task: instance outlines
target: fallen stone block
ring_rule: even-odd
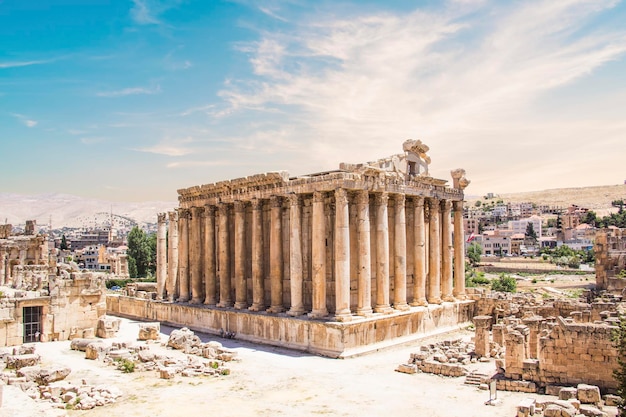
[[[195,335],[193,331],[192,331],[187,328],[183,328],[172,331],[168,340],[167,346],[179,350],[184,350],[186,351],[195,346],[199,347],[201,343],[199,337]]]
[[[100,317],[97,324],[96,336],[102,338],[113,338],[119,330],[121,320],[117,318],[111,317],[105,315]]]
[[[159,321],[154,323],[141,323],[139,326],[138,340],[143,340],[141,341],[150,340],[160,340],[160,325]]]
[[[603,397],[606,406],[616,406],[620,405],[622,401],[620,397],[616,395],[610,394],[608,394]]]
[[[54,366],[43,368],[39,366],[31,366],[19,369],[16,373],[19,376],[23,376],[29,381],[33,381],[40,385],[48,385],[53,382],[60,381],[66,378],[71,372],[71,368],[60,366]]]
[[[40,359],[39,355],[35,354],[26,354],[24,355],[18,355],[8,356],[6,359],[6,368],[13,369],[20,369],[24,367],[33,366],[39,363]]]
[[[533,416],[535,412],[535,405],[536,401],[532,398],[528,398],[523,400],[518,404],[517,409],[517,417],[526,417]]]
[[[577,414],[575,409],[570,409],[559,407],[558,405],[550,404],[544,410],[544,417],[573,417]]]
[[[70,349],[75,350],[81,351],[85,352],[87,347],[90,343],[94,342],[94,339],[75,338],[76,339],[72,339],[70,346]]]
[[[580,384],[577,386],[578,392],[577,399],[583,404],[596,404],[600,402],[601,398],[599,387],[591,385],[584,384]]]
[[[559,391],[558,395],[560,400],[568,400],[571,398],[577,398],[577,389],[572,387],[564,387]]]
[[[96,360],[103,359],[110,350],[111,348],[109,345],[101,341],[97,341],[89,344],[85,351],[85,359]]]
[[[580,408],[579,413],[586,416],[591,417],[607,417],[606,413],[593,406],[589,405],[581,405]]]
[[[160,377],[162,379],[172,379],[174,378],[176,374],[176,370],[173,368],[168,367],[164,367],[159,369]]]
[[[397,372],[409,374],[413,374],[417,372],[417,367],[414,365],[404,364],[400,364],[396,369]]]

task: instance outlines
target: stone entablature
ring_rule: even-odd
[[[180,208],[189,208],[193,206],[209,204],[214,205],[220,202],[232,203],[239,200],[268,199],[275,195],[285,195],[289,193],[304,194],[312,194],[316,192],[331,192],[336,189],[341,188],[351,191],[367,190],[372,193],[385,192],[403,194],[409,197],[423,197],[462,201],[464,196],[462,190],[446,187],[447,181],[435,179],[430,177],[418,177],[410,179],[404,179],[385,171],[376,170],[371,173],[365,172],[361,173],[355,172],[336,171],[301,177],[289,178],[286,172],[265,173],[237,179],[187,188],[178,190]]]

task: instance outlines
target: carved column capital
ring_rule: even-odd
[[[281,196],[277,196],[275,195],[270,197],[270,204],[272,208],[282,208],[283,204],[283,200]]]
[[[263,205],[263,200],[258,198],[253,198],[251,201],[251,205],[253,210],[257,210],[262,209]]]
[[[223,216],[228,215],[229,211],[229,204],[228,204],[224,202],[220,202],[218,206],[218,210],[220,215]]]
[[[204,209],[204,213],[205,217],[210,217],[214,216],[217,208],[213,205],[209,205],[207,204]]]
[[[451,211],[451,207],[452,205],[451,201],[446,199],[447,200],[441,200],[441,210],[448,213]]]
[[[405,204],[406,199],[405,194],[396,194],[394,197],[394,199],[396,206],[404,206]]]
[[[183,208],[179,208],[178,211],[178,215],[179,219],[184,220],[188,220],[190,216],[190,212],[189,209]]]
[[[425,201],[424,197],[414,197],[413,200],[416,207],[423,207],[425,202]]]
[[[433,198],[429,200],[429,206],[430,210],[433,215],[439,212],[440,208],[440,200],[436,199],[437,198]]]
[[[324,203],[326,197],[324,192],[320,191],[315,191],[313,194],[313,202],[316,203]]]
[[[166,213],[158,213],[157,215],[157,219],[158,223],[162,223],[166,221]]]
[[[300,195],[293,193],[292,193],[288,195],[289,203],[290,201],[290,206],[300,206],[301,202],[301,200]]]
[[[201,207],[193,206],[195,207],[191,207],[190,210],[192,217],[196,218],[201,216],[205,208]]]
[[[335,198],[336,204],[348,204],[348,197],[347,190],[343,188],[337,188],[335,191]]]
[[[388,204],[389,196],[387,192],[383,192],[375,195],[375,200],[377,205],[384,205]]]
[[[244,212],[246,205],[246,203],[247,202],[238,200],[234,202],[234,210],[236,213],[240,213]]]
[[[172,211],[168,212],[168,215],[170,222],[177,221],[178,219],[178,212],[176,211]]]
[[[366,190],[365,190],[357,193],[357,195],[356,200],[358,205],[368,205],[369,203],[369,192]]]
[[[453,201],[453,207],[454,211],[463,211],[463,203],[465,203],[461,200],[459,201]]]

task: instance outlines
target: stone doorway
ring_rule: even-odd
[[[40,339],[41,330],[41,326],[42,306],[33,306],[31,307],[23,307],[23,323],[24,327],[23,338],[23,343],[38,342]]]

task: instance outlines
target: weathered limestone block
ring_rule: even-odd
[[[161,379],[172,379],[175,377],[176,373],[176,369],[171,367],[163,367],[159,369]]]
[[[120,319],[107,316],[103,316],[98,319],[97,327],[96,336],[102,338],[113,338],[119,330],[120,325],[122,321]]]
[[[606,406],[617,406],[621,403],[621,399],[618,395],[608,394],[603,397]]]
[[[35,352],[35,345],[22,345],[13,348],[13,355],[19,355],[34,354]]]
[[[119,359],[128,359],[132,356],[129,350],[125,349],[119,349],[115,350],[111,350],[107,353],[108,357],[114,360]]]
[[[607,417],[606,413],[593,406],[587,405],[581,405],[579,412],[581,414],[590,417]]]
[[[583,404],[595,404],[599,403],[601,399],[600,392],[599,388],[596,386],[584,384],[580,384],[577,386],[578,392],[577,399]]]
[[[535,412],[535,403],[536,403],[535,399],[531,398],[526,398],[519,403],[517,407],[517,417],[526,417],[533,416]]]
[[[30,366],[33,366],[39,363],[40,359],[40,356],[36,354],[27,354],[23,355],[14,355],[6,357],[6,368],[13,369],[19,369]]]
[[[192,331],[187,328],[181,328],[181,329],[172,331],[168,340],[167,346],[171,347],[178,350],[185,350],[191,347],[199,346],[201,342],[198,336],[195,335],[193,331]]]
[[[414,365],[404,364],[400,364],[396,369],[396,371],[402,373],[413,374],[417,372],[417,367]]]
[[[564,387],[559,391],[558,395],[560,400],[568,400],[573,398],[577,398],[577,389],[572,387]]]
[[[575,407],[567,408],[561,407],[554,404],[549,404],[544,410],[544,417],[573,417],[577,415]]]
[[[139,326],[139,330],[138,339],[143,341],[148,340],[160,340],[160,325],[159,321],[154,323],[141,323]]]
[[[85,352],[85,359],[96,360],[104,358],[111,348],[110,346],[102,341],[96,341],[87,345]]]
[[[89,344],[94,342],[94,340],[92,339],[74,338],[76,339],[72,339],[70,346],[71,349],[74,350],[82,351],[86,351],[87,347]]]
[[[83,330],[82,337],[85,338],[94,338],[95,336],[95,332],[93,328],[87,328]]]

